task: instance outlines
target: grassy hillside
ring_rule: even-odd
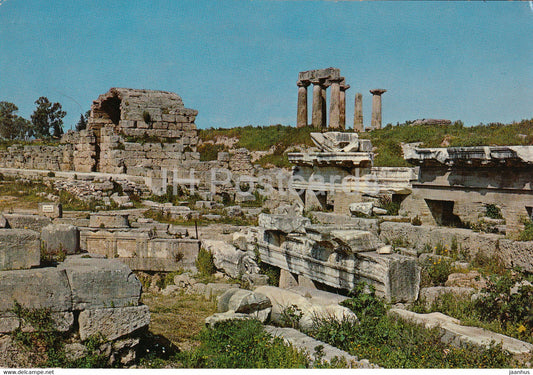
[[[482,124],[466,128],[460,121],[448,126],[442,125],[422,125],[412,126],[409,122],[394,126],[388,125],[382,129],[360,134],[362,138],[370,139],[376,148],[375,166],[409,166],[402,156],[401,143],[422,142],[422,147],[472,146],[491,145],[533,145],[533,118],[516,123],[506,124],[496,123]],[[258,127],[249,126],[227,129],[203,129],[199,131],[199,138],[205,141],[214,140],[218,137],[234,137],[240,139],[235,147],[244,147],[252,151],[269,150],[272,146],[276,146],[275,153],[260,160],[261,165],[267,162],[280,166],[287,166],[288,163],[284,154],[288,147],[294,145],[313,145],[309,133],[317,130],[311,127],[301,128],[279,125]],[[223,146],[214,147],[210,146],[199,148],[204,160],[216,159],[216,152],[224,150]]]

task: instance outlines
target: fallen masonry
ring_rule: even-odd
[[[43,237],[36,231],[21,229],[0,229],[0,341],[3,352],[11,354],[0,354],[0,366],[7,367],[18,365],[10,355],[18,352],[16,344],[10,336],[13,332],[21,328],[23,332],[31,332],[38,328],[22,313],[17,312],[17,304],[29,311],[46,310],[53,321],[52,329],[63,332],[71,337],[79,336],[82,341],[100,332],[108,341],[100,347],[101,353],[107,352],[110,364],[115,363],[128,364],[134,360],[140,335],[147,329],[150,319],[148,308],[140,303],[141,291],[141,284],[129,267],[117,260],[100,258],[93,255],[79,253],[79,235],[76,227],[65,225],[49,225],[43,229]],[[64,261],[48,266],[41,265],[41,240],[43,240],[43,256],[57,256],[56,248],[48,248],[52,243],[63,244],[68,254]]]
[[[293,231],[284,224],[288,217],[261,214],[259,222],[268,222],[270,226],[249,229],[247,235],[249,249],[258,251],[262,261],[292,273],[329,286],[347,291],[354,289],[357,283],[363,281],[374,286],[378,295],[384,297],[387,301],[400,302],[411,302],[417,299],[419,289],[420,271],[416,259],[398,254],[379,254],[378,250],[385,245],[373,233],[358,230],[354,227],[344,226],[342,230],[333,226],[308,224]],[[280,225],[275,226],[276,217]]]

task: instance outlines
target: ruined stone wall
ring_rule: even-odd
[[[74,146],[63,144],[62,145],[52,146],[30,145],[14,145],[8,148],[4,151],[0,151],[0,168],[38,169],[42,170],[61,171],[70,170],[73,165],[73,154]]]

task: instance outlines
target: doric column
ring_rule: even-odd
[[[369,92],[373,94],[372,107],[372,111],[371,128],[372,130],[377,129],[381,129],[382,115],[381,95],[388,90],[382,89],[374,89]]]
[[[324,79],[321,79],[321,89],[322,87],[321,96],[322,112],[321,127],[324,129],[328,128],[327,127],[327,93],[326,91],[327,89],[331,84],[332,83]]]
[[[313,127],[318,128],[322,127],[322,120],[323,114],[322,116],[323,111],[322,88],[320,80],[317,79],[309,81],[313,84],[313,91],[312,114],[312,123]]]
[[[346,85],[345,83],[345,79],[343,77],[340,87],[340,125],[341,129],[345,130],[346,126],[346,92],[350,87],[350,85]]]
[[[297,128],[308,126],[308,118],[307,95],[307,88],[311,82],[308,81],[297,81],[298,91],[297,115]]]
[[[354,118],[354,131],[357,132],[363,132],[364,130],[363,119],[362,98],[362,93],[356,93],[355,97]]]
[[[340,128],[340,105],[341,107],[340,100],[340,86],[341,78],[337,79],[330,79],[331,84],[330,101],[329,124],[329,128],[336,129]]]

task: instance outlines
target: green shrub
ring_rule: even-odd
[[[425,262],[420,263],[422,267],[421,274],[421,286],[443,286],[447,280],[449,275],[453,272],[452,261],[444,257],[439,256],[435,258],[428,257]]]
[[[210,251],[205,249],[202,247],[199,251],[195,264],[198,271],[200,275],[205,276],[209,276],[215,273],[216,269],[214,263],[213,255]]]
[[[47,174],[47,177],[55,177],[55,173],[53,171],[49,171]]]
[[[295,305],[291,305],[284,308],[281,313],[281,318],[282,326],[285,327],[295,328],[295,329],[299,328],[299,322],[303,315],[302,311]]]
[[[235,320],[218,323],[214,329],[204,327],[199,336],[202,345],[192,351],[178,354],[178,357],[186,368],[306,368],[311,366],[312,364],[304,353],[287,344],[279,337],[273,338],[265,332],[261,323],[255,320]]]
[[[198,149],[197,149],[200,154],[200,161],[208,161],[217,160],[219,152],[226,151],[226,147],[224,145],[207,143],[203,143],[202,145],[198,146]]]
[[[368,359],[372,362],[387,368],[496,368],[507,367],[512,364],[511,356],[499,346],[493,346],[487,350],[472,346],[465,346],[458,348],[441,343],[442,334],[438,328],[429,330],[423,327],[391,317],[386,314],[386,305],[372,293],[366,295],[360,291],[365,286],[358,286],[359,290],[352,299],[342,303],[354,311],[359,319],[359,323],[346,319],[341,321],[331,318],[316,319],[311,335],[319,340],[329,343],[358,357]]]
[[[487,204],[485,207],[485,216],[495,219],[503,219],[503,217],[501,211],[499,207],[493,204]]]
[[[417,215],[411,220],[411,224],[414,226],[421,226],[422,224],[422,222],[418,215]]]
[[[533,241],[533,222],[532,220],[528,220],[524,222],[524,229],[520,232],[519,236],[519,240],[522,241]]]
[[[391,197],[389,196],[381,196],[379,199],[379,207],[384,209],[387,210],[387,214],[390,215],[398,215],[398,214],[400,207],[400,203],[396,202],[393,202]]]

